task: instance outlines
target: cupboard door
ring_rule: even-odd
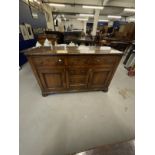
[[[67,73],[67,78],[68,88],[75,89],[87,88],[88,82],[89,70],[86,68],[76,68],[72,67],[74,68],[68,68]]]
[[[65,71],[65,69],[64,68],[60,69],[53,69],[45,68],[43,69],[44,68],[38,70],[42,85],[43,85],[45,90],[47,91],[62,90],[66,89]]]
[[[108,87],[107,84],[108,80],[109,80],[111,73],[111,69],[105,68],[98,68],[100,69],[96,68],[98,69],[90,69],[90,75],[88,87],[91,88],[103,88]]]

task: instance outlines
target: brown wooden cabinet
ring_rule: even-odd
[[[31,51],[26,52],[27,57],[42,91],[42,95],[45,96],[52,93],[66,92],[87,91],[100,90],[107,91],[112,78],[122,56],[122,53],[118,51],[111,53],[101,53],[99,50],[94,52],[94,54],[83,54],[76,50],[71,52],[69,51],[65,54],[58,54],[56,50],[49,51],[49,49],[44,47],[40,48],[38,48],[30,50]]]

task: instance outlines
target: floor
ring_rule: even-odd
[[[121,62],[116,72],[109,88],[108,94],[100,91],[92,92],[73,93],[61,94],[50,95],[46,97],[42,97],[39,87],[28,63],[27,62],[19,72],[20,94],[20,155],[66,155],[70,153],[76,152],[80,152],[87,149],[105,144],[109,144],[126,140],[133,139],[134,137],[134,113],[135,107],[134,103],[135,90],[134,86],[135,78],[127,76],[127,72],[124,68]]]

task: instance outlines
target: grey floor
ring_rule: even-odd
[[[76,93],[60,94],[50,95],[46,97],[42,97],[39,87],[32,72],[28,63],[24,65],[22,69],[19,74],[20,82],[19,80],[20,88],[20,155],[66,155],[73,152],[79,152],[93,147],[122,141],[134,138],[134,92],[134,86],[135,78],[127,76],[127,72],[124,68],[121,62],[118,68],[110,86],[108,93],[104,93],[100,91],[96,92],[88,92]]]

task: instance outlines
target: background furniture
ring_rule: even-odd
[[[39,34],[37,37],[37,41],[42,45],[44,45],[44,43],[46,39],[46,35],[44,34]]]
[[[126,23],[128,24],[121,25],[119,29],[119,30],[114,33],[114,37],[121,39],[129,40],[130,41],[135,39],[135,23]]]
[[[99,41],[99,45],[102,46],[109,46],[113,48],[121,51],[125,51],[128,46],[132,43],[131,41],[123,40],[121,38],[121,40],[117,38],[111,38],[105,37],[104,39]]]
[[[66,39],[64,41],[65,44],[68,44],[72,42],[79,45],[83,45],[82,44],[87,46],[90,45],[91,46],[96,44],[95,38],[94,40],[93,38],[89,36],[84,36],[86,37],[79,37],[77,38],[73,37],[69,37]]]
[[[129,66],[132,65],[134,63],[135,59],[135,43],[133,42],[128,48],[125,53],[125,57],[126,55],[124,62],[123,63],[125,66],[125,68],[131,67]]]
[[[64,42],[64,33],[56,31],[45,31],[45,34],[48,35],[49,35],[53,38],[57,38],[57,43],[59,44],[63,44]]]
[[[53,34],[39,34],[37,38],[37,41],[42,45],[44,45],[45,40],[47,39],[51,42],[52,46],[53,44],[54,46],[57,41],[57,37],[52,35]]]
[[[29,50],[24,54],[26,54],[33,71],[42,91],[42,95],[45,96],[52,93],[69,92],[84,91],[88,91],[99,90],[108,91],[108,88],[113,76],[120,61],[122,56],[122,53],[118,51],[114,51],[111,53],[102,52],[99,48],[91,48],[93,51],[93,53],[90,52],[90,49],[78,49],[75,47],[67,48],[67,53],[63,53],[64,51],[63,47],[56,47],[52,50],[48,47],[42,47]]]

